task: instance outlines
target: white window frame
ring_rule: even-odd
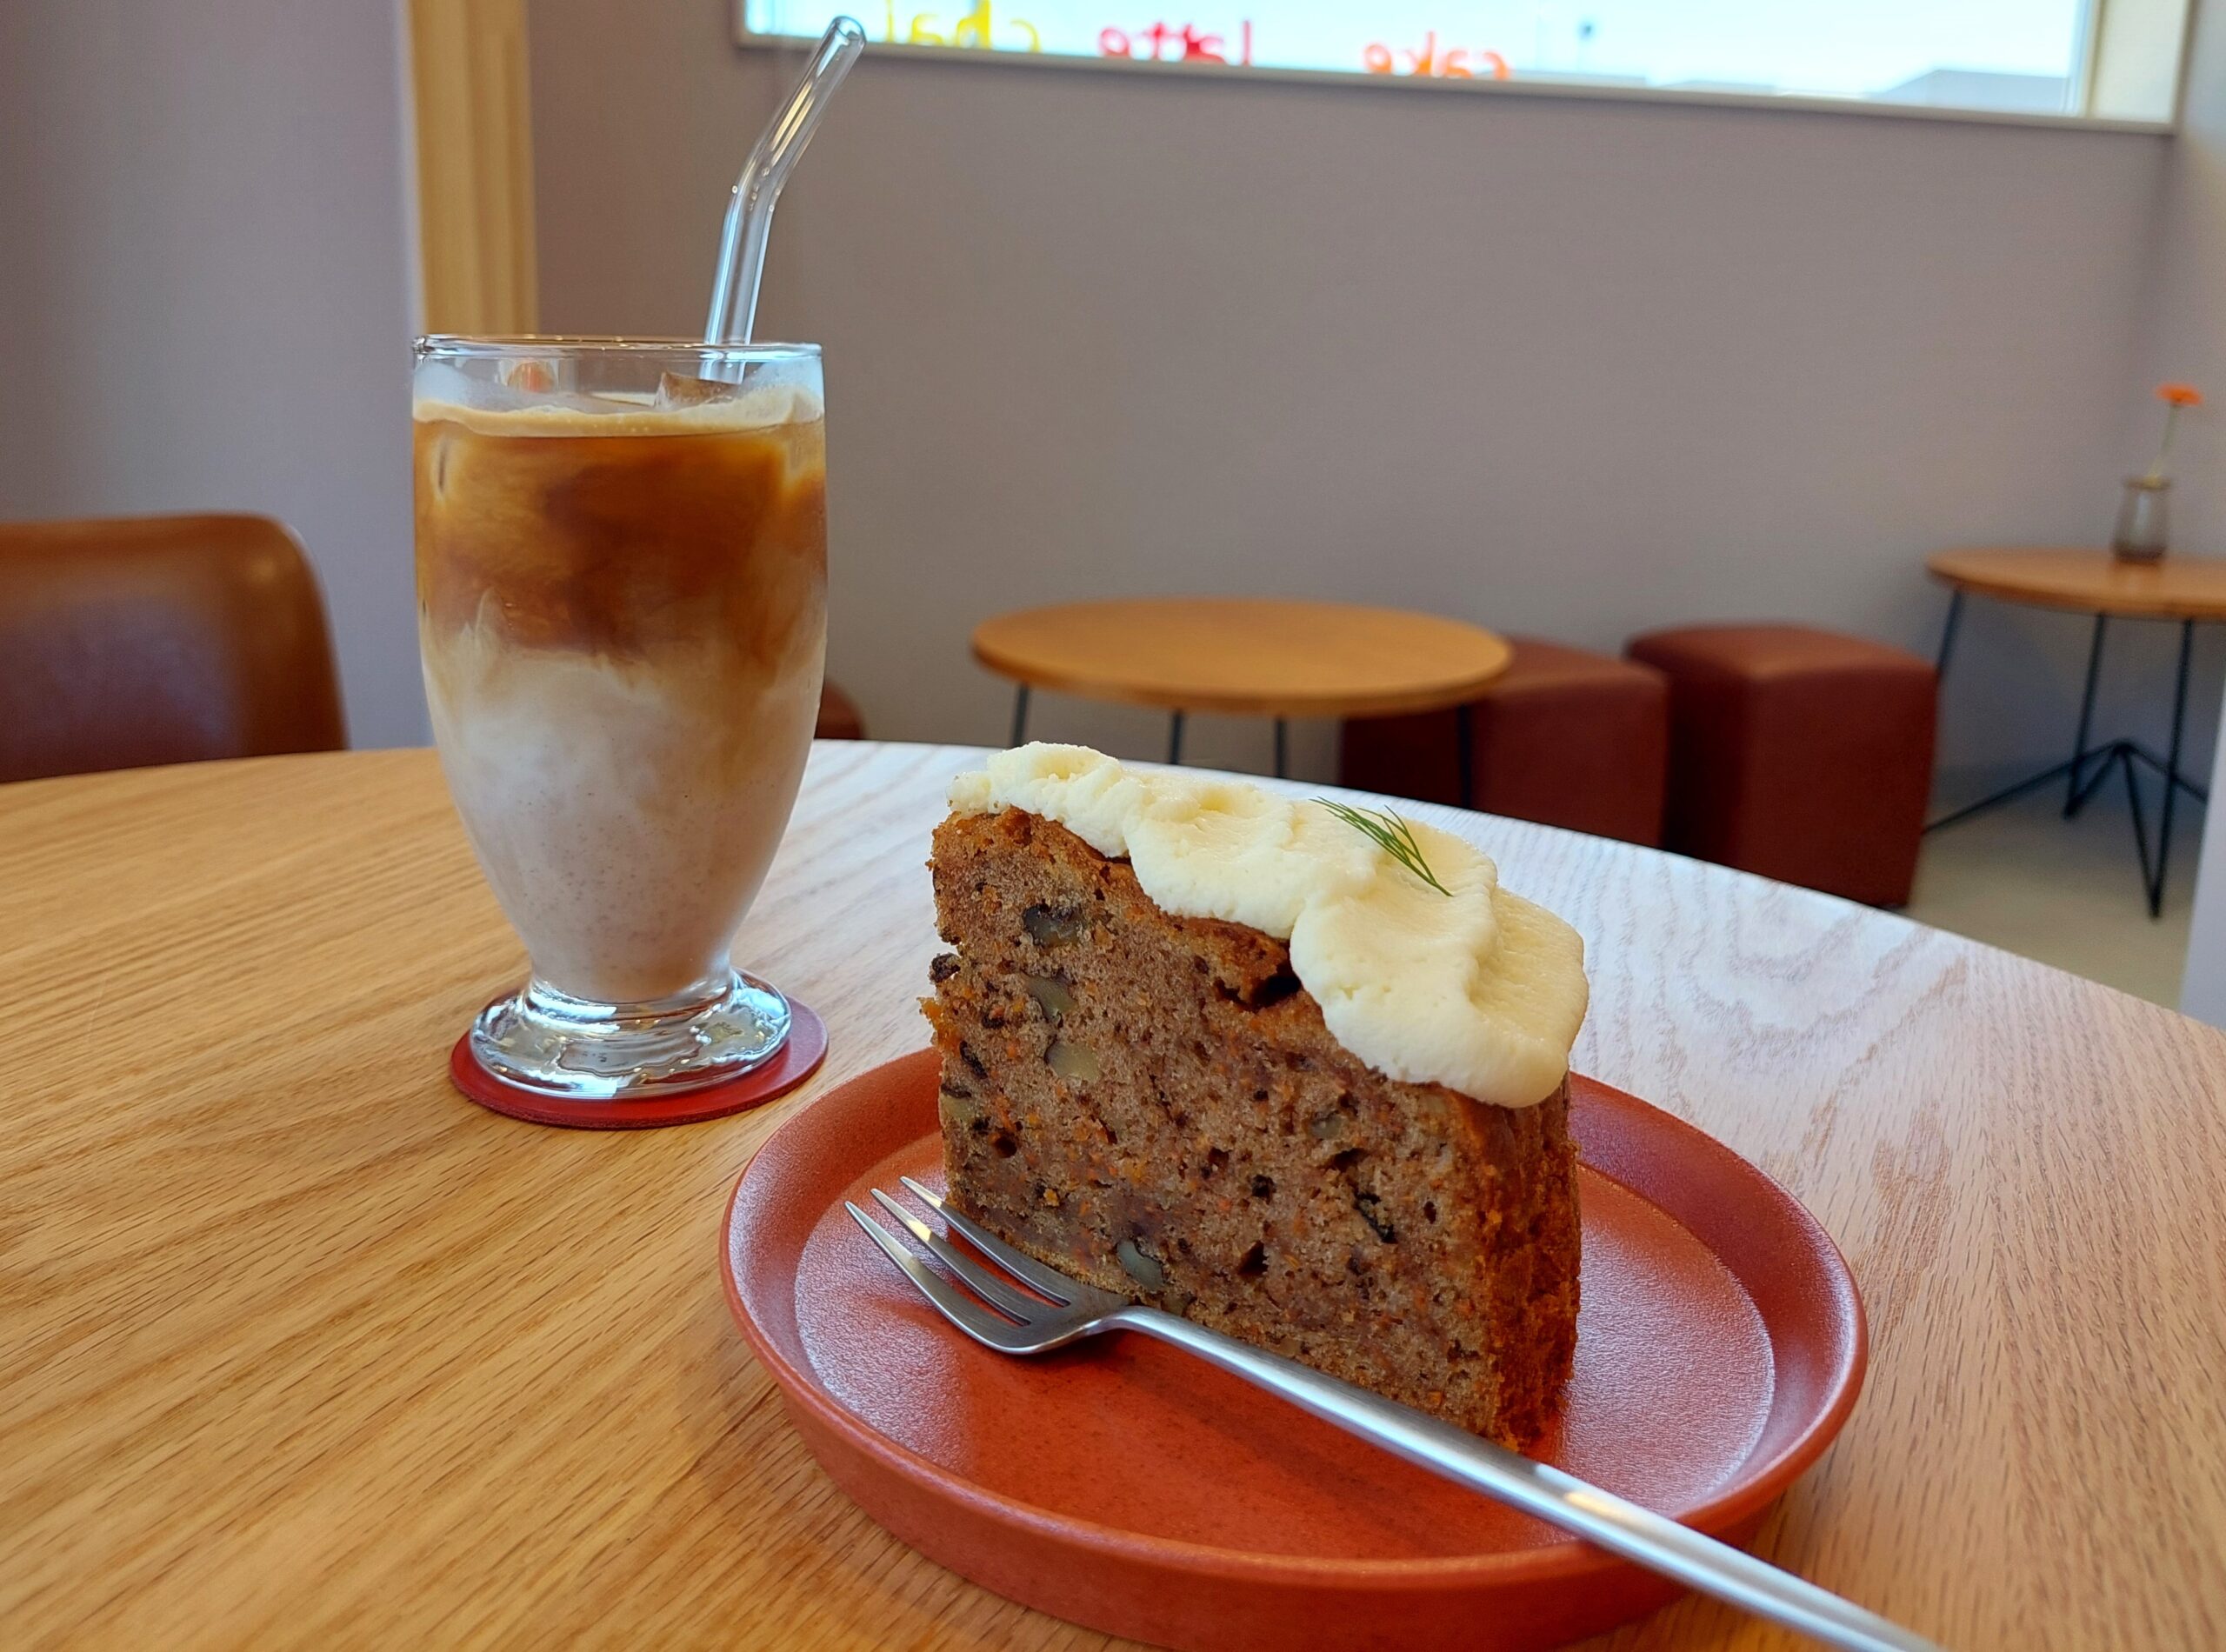
[[[1508,80],[1393,77],[1342,71],[1236,66],[970,49],[873,40],[867,49],[874,54],[937,62],[998,63],[1030,70],[1167,76],[1272,83],[1344,86],[1370,91],[1665,103],[2114,132],[2165,134],[2178,130],[2198,0],[2083,0],[2079,22],[2076,110],[2057,112],[1961,109],[1815,95],[1755,93],[1558,81],[1545,76],[1520,76]],[[2158,118],[2096,111],[2098,91],[2129,85],[2155,85],[2125,69],[2129,60],[2154,57],[2157,35],[2176,30],[2169,111]],[[736,44],[749,50],[794,51],[808,43],[802,37],[760,35],[746,26],[746,0],[732,0],[732,30]]]

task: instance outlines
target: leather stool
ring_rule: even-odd
[[[1510,637],[1514,655],[1507,670],[1473,703],[1475,808],[1489,812],[1650,846],[1661,841],[1668,743],[1669,684],[1657,670],[1630,662],[1534,638]],[[1455,713],[1450,711],[1347,721],[1341,737],[1339,783],[1362,789],[1446,803],[1460,803]]]
[[[1931,781],[1936,679],[1931,664],[1903,650],[1866,640],[1795,625],[1716,625],[1663,629],[1632,639],[1629,656],[1669,673],[1671,711],[1670,776],[1665,843],[1673,850],[1875,905],[1899,906],[1909,897]]]
[[[861,740],[865,737],[861,712],[848,695],[830,681],[823,681],[814,738],[824,740]]]

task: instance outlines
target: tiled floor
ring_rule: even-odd
[[[2203,811],[2183,800],[2176,825],[2163,914],[2155,921],[2148,916],[2123,788],[2115,785],[2108,800],[2098,798],[2074,822],[2061,818],[2062,793],[2051,789],[1991,814],[1928,836],[1908,916],[2061,968],[2168,1006],[2176,1007],[2188,939],[2191,894]],[[2152,831],[2156,811],[2153,783],[2143,802]]]

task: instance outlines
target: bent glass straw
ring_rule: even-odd
[[[803,153],[837,87],[863,49],[867,39],[861,25],[849,16],[837,16],[821,39],[801,79],[758,138],[734,187],[723,225],[717,266],[703,339],[706,345],[750,341],[770,223],[781,189]]]

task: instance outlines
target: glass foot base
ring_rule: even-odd
[[[730,970],[726,976],[669,999],[620,1006],[574,998],[536,979],[518,994],[490,1005],[476,1020],[470,1032],[470,1052],[488,1071],[509,1082],[550,1095],[600,1101],[676,1094],[738,1078],[778,1056],[790,1036],[790,1004],[778,990],[759,979]]]

